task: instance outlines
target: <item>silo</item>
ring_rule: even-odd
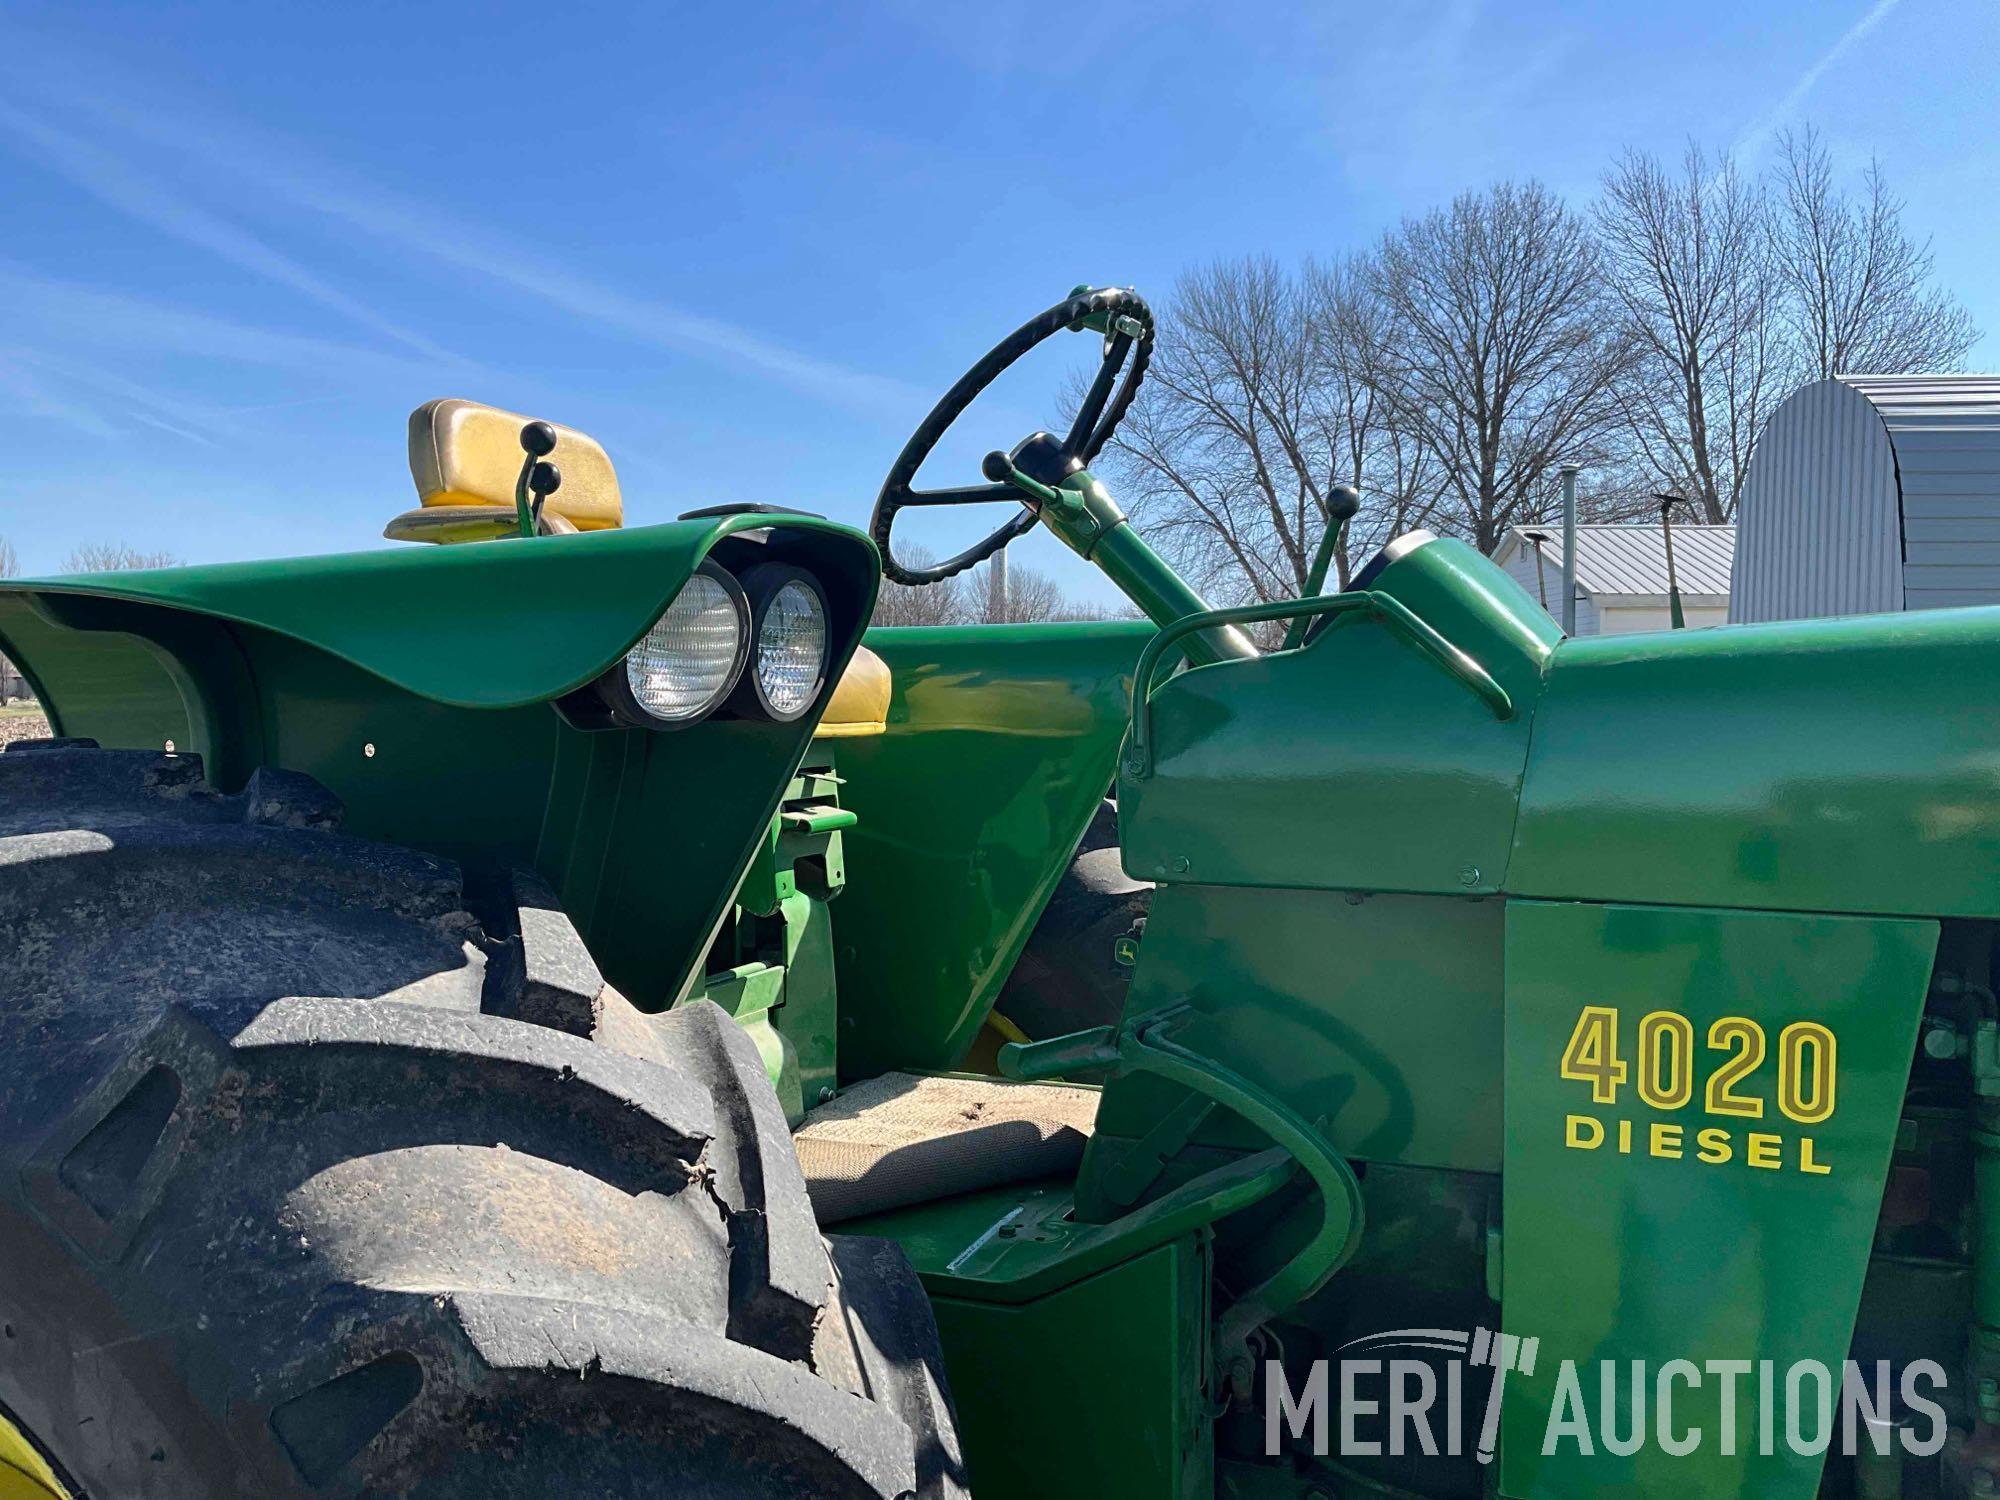
[[[2000,375],[1920,375],[1916,376],[1842,376],[1807,384],[1786,400],[1770,418],[1752,454],[1739,507],[1729,619],[1742,622],[2000,603]]]

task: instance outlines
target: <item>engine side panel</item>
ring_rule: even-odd
[[[1484,1172],[1500,1170],[1502,901],[1175,885],[1158,890],[1127,1007],[1132,1016],[1186,1001],[1197,1011],[1184,1034],[1185,1043],[1267,1089],[1321,1126],[1337,1149],[1358,1160]],[[1108,1083],[1082,1177],[1087,1196],[1108,1215],[1125,1207],[1115,1187],[1121,1161],[1186,1094],[1177,1084],[1136,1073]],[[1263,1137],[1227,1111],[1216,1111],[1190,1135],[1191,1144],[1241,1151],[1263,1149]]]
[[[1513,1498],[1597,1494],[1752,1494],[1771,1500],[1813,1495],[1822,1460],[1778,1442],[1759,1456],[1757,1376],[1738,1380],[1734,1403],[1735,1455],[1721,1451],[1721,1379],[1711,1373],[1675,1399],[1674,1427],[1706,1435],[1696,1452],[1677,1458],[1650,1439],[1628,1458],[1604,1447],[1603,1362],[1617,1361],[1616,1433],[1631,1432],[1631,1361],[1645,1361],[1648,1404],[1664,1361],[1774,1360],[1780,1394],[1793,1361],[1819,1360],[1837,1381],[1852,1335],[1940,928],[1930,921],[1513,901],[1507,910],[1503,1317],[1505,1332],[1540,1341],[1533,1374],[1510,1374],[1503,1416],[1502,1493]],[[1596,1452],[1567,1437],[1543,1453],[1564,1360],[1573,1360]]]
[[[1511,577],[1456,540],[1432,540],[1389,563],[1370,587],[1395,599],[1496,678],[1513,700],[1506,720],[1386,621],[1352,615],[1334,617],[1301,649],[1195,668],[1162,683],[1151,695],[1154,753],[1149,766],[1121,766],[1120,809],[1126,870],[1139,879],[1219,885],[1471,894],[1497,892],[1505,879],[1536,702],[1558,631]]]

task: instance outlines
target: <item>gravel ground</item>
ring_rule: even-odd
[[[50,729],[47,720],[40,714],[6,710],[0,712],[0,745],[16,740],[49,737]]]

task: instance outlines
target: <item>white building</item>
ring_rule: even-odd
[[[1658,522],[1627,524],[1580,523],[1577,528],[1577,635],[1614,634],[1671,628],[1666,543]],[[1723,624],[1728,618],[1735,527],[1676,525],[1673,531],[1674,565],[1687,629]],[[1562,617],[1563,529],[1559,520],[1511,527],[1492,556],[1559,622]]]
[[[1731,620],[1750,622],[2000,603],[2000,375],[1920,375],[1916,376],[1841,376],[1804,385],[1775,410],[1753,450],[1740,499]]]

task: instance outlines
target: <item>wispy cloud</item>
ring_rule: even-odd
[[[23,342],[11,351],[19,365],[31,359],[44,372],[109,389],[114,381],[126,381],[128,393],[146,398],[154,412],[185,425],[204,426],[196,407],[163,395],[100,366],[83,351],[114,353],[122,358],[173,355],[280,370],[321,381],[328,377],[350,384],[432,385],[457,368],[416,354],[392,353],[332,340],[275,331],[191,309],[43,275],[0,260],[0,304],[9,307],[9,331]],[[226,414],[213,410],[206,422],[221,422]],[[63,350],[61,356],[33,351],[51,348]]]
[[[1822,78],[1848,51],[1875,29],[1897,8],[1902,0],[1875,0],[1867,12],[1845,31],[1806,68],[1778,102],[1755,118],[1738,137],[1732,148],[1732,155],[1741,161],[1753,158],[1785,123],[1793,117]]]
[[[358,191],[328,178],[274,170],[242,154],[225,162],[209,159],[254,179],[261,190],[342,221],[378,240],[512,287],[576,317],[587,319],[617,334],[668,349],[695,354],[774,377],[794,387],[846,405],[905,407],[916,393],[912,386],[801,352],[731,322],[620,291],[525,252],[460,220],[440,220],[436,211],[384,191]]]
[[[154,184],[163,169],[185,186],[230,184],[229,200],[268,214],[275,205],[295,211],[287,227],[298,232],[329,221],[351,240],[356,234],[400,253],[501,285],[625,338],[770,378],[841,407],[904,412],[923,395],[915,387],[803,351],[732,320],[630,293],[538,254],[496,231],[315,158],[305,147],[241,120],[208,118],[193,101],[159,95],[156,82],[117,78],[94,59],[63,51],[38,68],[31,55],[18,58],[10,92],[41,90],[39,115],[0,106],[0,124],[93,193],[153,225],[363,320],[376,316],[255,234],[183,202],[172,187]],[[388,324],[376,330],[432,355],[435,347]],[[44,44],[17,35],[9,43],[30,55]],[[61,78],[61,93],[38,81]]]
[[[0,347],[0,410],[9,410],[25,415],[55,420],[99,438],[117,437],[117,431],[92,405],[64,398],[39,377],[25,351]]]
[[[27,346],[0,347],[0,409],[55,420],[99,439],[128,436],[134,423],[204,447],[216,448],[234,429],[226,415],[158,390],[110,369]]]
[[[1518,171],[1520,122],[1551,97],[1577,41],[1567,25],[1533,23],[1506,9],[1497,13],[1482,0],[1454,0],[1432,7],[1382,7],[1353,20],[1341,8],[1325,7],[1315,31],[1339,85],[1324,98],[1327,138],[1353,189],[1398,209]]]
[[[180,306],[49,276],[0,259],[0,307],[8,308],[7,342],[0,344],[0,412],[56,421],[96,439],[125,440],[158,432],[208,449],[259,444],[273,435],[263,413],[344,398],[338,392],[437,389],[463,374],[466,366],[453,359],[282,332]],[[271,399],[233,405],[188,394],[179,381],[148,380],[148,371],[181,369],[186,362],[250,367]],[[287,388],[304,388],[308,394],[287,396]]]
[[[133,420],[180,438],[208,447],[220,446],[214,440],[188,428],[182,427],[142,410],[136,409],[130,413]]]
[[[377,334],[438,360],[452,359],[448,352],[343,292],[243,228],[198,205],[188,191],[163,187],[157,178],[140,172],[125,160],[82,137],[0,101],[0,132],[19,149],[109,206],[157,230],[208,251],[235,266],[300,293]]]
[[[17,346],[0,356],[11,360],[15,369],[31,371],[45,393],[60,390],[72,422],[79,411],[90,419],[81,425],[101,435],[118,429],[117,419],[140,423],[203,446],[216,447],[240,434],[241,426],[227,412],[157,388],[99,364],[37,348]]]

